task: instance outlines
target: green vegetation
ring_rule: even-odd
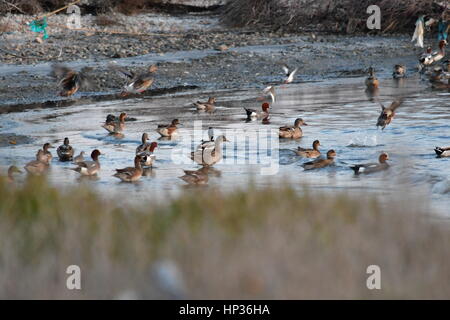
[[[238,191],[227,195],[210,188],[200,188],[157,206],[150,201],[131,208],[118,200],[104,199],[93,192],[79,187],[61,191],[48,185],[45,180],[34,178],[17,187],[0,180],[0,298],[114,298],[131,289],[140,298],[170,298],[176,296],[161,285],[152,271],[158,261],[170,261],[178,268],[183,278],[185,289],[181,297],[192,298],[450,298],[450,263],[448,258],[450,238],[450,231],[447,225],[433,222],[412,203],[391,201],[388,207],[372,198],[357,198],[341,194],[336,196],[311,194],[306,191],[301,194],[290,188]],[[82,275],[82,291],[70,291],[66,289],[66,267],[73,264],[81,266]],[[373,264],[380,265],[382,273],[382,290],[369,291],[366,287],[366,267]]]

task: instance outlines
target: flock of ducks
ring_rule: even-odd
[[[197,170],[184,170],[184,175],[179,178],[191,185],[208,184],[208,176],[215,172],[212,167],[222,159],[222,144],[229,140],[223,135],[214,138],[214,131],[211,126],[208,131],[209,139],[200,143],[190,156],[192,160],[202,167]],[[419,59],[419,72],[427,76],[433,87],[444,88],[450,88],[449,60],[443,61],[442,66],[436,66],[445,56],[446,41],[439,41],[439,51],[433,53],[430,47]],[[136,149],[133,167],[116,169],[115,177],[125,182],[136,182],[142,177],[145,168],[152,167],[156,158],[154,152],[158,145],[157,142],[149,142],[149,137],[147,133],[143,133],[141,143]],[[58,159],[62,162],[71,162],[77,166],[71,169],[83,176],[96,176],[100,171],[101,167],[99,158],[102,154],[97,148],[91,152],[91,160],[86,160],[83,152],[76,156],[68,138],[65,138],[63,144],[57,148]],[[145,72],[137,74],[111,63],[109,67],[123,75],[127,79],[120,96],[141,93],[148,89],[154,82],[154,74],[159,68],[155,65],[150,66]],[[60,96],[71,96],[84,86],[88,86],[90,81],[82,72],[77,72],[61,64],[55,64],[52,69],[52,74],[58,79],[58,83],[61,89]],[[312,160],[302,165],[305,170],[319,169],[332,165],[337,154],[334,150],[330,150],[326,153],[326,157],[322,157],[319,140],[314,140],[311,149],[299,147],[294,151],[297,156]],[[268,122],[270,106],[275,102],[275,86],[270,86],[263,90],[264,97],[257,99],[263,102],[260,110],[244,108],[249,122],[258,119]],[[36,159],[26,164],[24,168],[29,174],[38,175],[45,173],[49,167],[53,157],[49,149],[53,147],[46,142],[36,155]],[[388,169],[389,154],[382,152],[379,157],[377,163],[358,164],[350,167],[356,175],[372,173]],[[109,134],[119,136],[123,135],[127,114],[123,111],[118,117],[109,114],[102,126]],[[302,118],[297,118],[292,126],[284,126],[279,128],[279,139],[300,139],[303,135],[302,126],[308,126]],[[380,103],[382,109],[376,125],[384,130],[392,121],[398,108],[403,103],[402,99],[397,99],[388,108]],[[179,120],[175,119],[169,124],[158,125],[156,131],[161,137],[172,138],[178,135]],[[376,76],[374,68],[370,67],[365,83],[368,93],[375,97],[381,83]],[[197,110],[210,112],[215,109],[216,97],[210,97],[206,102],[199,101],[192,103]],[[299,68],[291,69],[286,65],[282,66],[286,77],[283,83],[288,84],[293,82]],[[406,78],[407,71],[405,65],[394,65],[393,75],[394,79]],[[435,151],[438,157],[450,157],[450,147],[436,147]],[[8,181],[14,181],[13,174],[22,172],[15,166],[11,166],[8,170]]]

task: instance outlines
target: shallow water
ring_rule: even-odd
[[[277,100],[272,109],[270,124],[263,124],[261,120],[246,123],[242,107],[259,108],[260,102],[256,102],[259,91],[222,91],[215,94],[218,98],[217,109],[211,114],[198,112],[190,105],[193,101],[206,99],[209,93],[197,93],[121,101],[108,101],[85,105],[76,105],[58,109],[34,110],[0,115],[0,133],[12,133],[32,136],[35,140],[31,144],[11,146],[0,148],[0,167],[15,164],[21,166],[33,159],[38,148],[48,140],[57,147],[65,136],[69,138],[77,153],[82,150],[89,152],[96,147],[106,154],[101,158],[102,170],[97,180],[81,180],[105,194],[114,196],[121,195],[125,200],[138,202],[144,198],[163,200],[176,195],[185,188],[185,183],[177,177],[183,174],[182,169],[196,169],[200,167],[188,159],[187,155],[203,138],[193,128],[200,126],[204,139],[209,126],[224,133],[231,142],[226,144],[226,159],[215,166],[209,184],[227,190],[247,187],[249,181],[260,186],[289,181],[301,190],[307,184],[311,189],[332,192],[337,190],[355,193],[370,191],[386,199],[395,196],[399,190],[415,199],[428,199],[435,213],[448,214],[450,187],[450,159],[437,159],[432,148],[436,146],[450,146],[449,92],[433,91],[416,76],[401,82],[383,78],[379,99],[387,106],[397,97],[406,97],[393,122],[383,131],[375,127],[380,110],[379,103],[369,101],[364,89],[364,78],[340,79],[325,82],[299,83],[277,87]],[[113,177],[114,169],[132,165],[135,149],[143,132],[148,132],[152,141],[158,141],[155,165],[139,183],[131,184],[121,183]],[[300,165],[305,162],[291,151],[298,146],[309,147],[316,138],[321,141],[323,154],[329,149],[336,149],[338,156],[333,167],[307,172]],[[389,152],[391,167],[388,171],[366,176],[355,177],[348,165],[376,161],[381,151]],[[69,163],[61,163],[53,159],[49,177],[56,186],[68,186],[80,183],[79,174],[67,169],[75,166]],[[123,111],[136,120],[127,122],[124,137],[120,139],[110,136],[100,126],[108,113],[118,114]],[[298,140],[278,141],[275,130],[282,125],[292,125],[296,117],[302,117],[309,125],[303,128],[304,137]],[[156,139],[160,136],[154,131],[157,124],[170,122],[174,118],[178,118],[182,124],[178,138],[168,141]],[[274,129],[269,153],[263,146],[266,140],[245,142],[245,136],[257,133],[261,136],[268,134]],[[262,175],[261,167],[268,167],[268,161],[275,161],[276,175]],[[264,164],[255,163],[259,158]]]

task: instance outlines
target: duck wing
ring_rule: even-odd
[[[135,73],[130,70],[128,70],[125,68],[119,66],[115,63],[109,63],[108,66],[108,68],[118,73],[122,76],[126,78],[131,79],[135,78]]]

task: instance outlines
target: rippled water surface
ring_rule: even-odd
[[[58,147],[65,136],[69,138],[77,153],[82,150],[89,152],[96,147],[106,154],[101,159],[102,169],[98,179],[82,181],[109,195],[120,195],[128,201],[138,201],[143,198],[163,200],[169,196],[178,194],[186,185],[179,177],[183,174],[182,170],[199,168],[185,156],[202,139],[192,128],[201,124],[205,138],[209,125],[225,133],[232,142],[227,144],[225,163],[218,163],[210,177],[210,185],[230,190],[240,187],[245,188],[250,180],[258,186],[289,181],[299,188],[299,193],[306,184],[313,190],[360,192],[367,190],[383,197],[392,195],[398,190],[407,191],[408,195],[430,198],[433,209],[440,213],[448,215],[450,188],[450,159],[437,159],[433,150],[435,146],[450,146],[450,93],[445,91],[432,91],[425,82],[417,78],[409,78],[402,82],[383,79],[379,98],[386,106],[398,97],[405,97],[405,101],[391,124],[383,132],[375,126],[380,110],[379,104],[369,100],[365,92],[362,78],[336,80],[331,82],[300,83],[277,87],[277,100],[273,107],[269,124],[260,121],[246,122],[243,107],[259,108],[260,102],[256,102],[257,90],[207,93],[118,101],[111,101],[53,109],[34,110],[0,115],[0,133],[12,133],[31,136],[34,140],[31,144],[0,147],[0,166],[5,167],[11,164],[22,166],[33,158],[38,148],[47,141]],[[292,125],[296,117],[302,117],[309,125],[303,128],[304,138],[297,140],[283,141],[273,140],[270,155],[280,166],[276,175],[261,175],[261,165],[253,164],[253,160],[268,157],[267,152],[254,143],[245,143],[245,136],[257,133],[262,135],[282,125]],[[113,177],[114,169],[132,165],[135,149],[143,132],[149,132],[152,141],[158,141],[159,146],[156,150],[157,163],[138,184],[121,183]],[[309,147],[316,138],[321,141],[323,151],[335,149],[338,155],[335,166],[305,173],[301,166],[304,161],[291,152],[298,146]],[[387,171],[367,176],[355,177],[348,165],[375,161],[381,151],[389,152],[392,167]],[[108,113],[118,114],[123,111],[136,120],[127,122],[124,137],[119,139],[108,135],[100,125]],[[69,163],[60,163],[54,158],[49,175],[52,182],[60,187],[81,183],[76,172],[67,169],[74,166]],[[182,124],[179,138],[172,140],[155,140],[160,136],[154,131],[157,124],[170,122],[174,118],[178,118]],[[206,99],[208,95],[215,95],[219,99],[214,114],[199,113],[190,105],[193,101]]]

